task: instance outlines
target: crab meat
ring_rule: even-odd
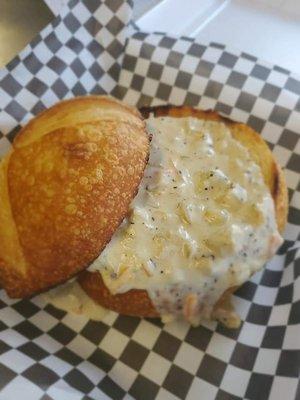
[[[271,236],[270,239],[267,253],[267,257],[268,259],[272,257],[276,252],[280,246],[283,242],[283,238],[277,232]]]
[[[195,293],[191,293],[186,296],[183,308],[183,314],[185,318],[188,322],[193,323],[198,316],[199,314],[199,310],[198,297]]]

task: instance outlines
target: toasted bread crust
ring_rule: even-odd
[[[0,282],[11,297],[26,297],[65,281],[89,265],[101,252],[127,213],[130,202],[135,195],[146,165],[149,154],[149,141],[144,122],[138,111],[111,98],[102,96],[93,96],[72,99],[58,104],[41,114],[26,125],[15,139],[12,151],[5,157],[0,166]]]
[[[247,148],[251,157],[261,168],[264,178],[266,184],[270,190],[275,204],[276,218],[279,231],[282,232],[286,223],[287,218],[288,204],[287,189],[284,176],[280,167],[274,158],[269,148],[260,135],[247,125],[233,121],[213,111],[204,111],[185,106],[180,107],[172,106],[159,106],[157,107],[147,107],[140,110],[143,116],[147,119],[150,113],[157,117],[162,116],[168,116],[177,118],[190,116],[196,118],[214,121],[218,121],[226,124],[230,130],[234,138]],[[145,290],[132,290],[122,294],[114,295],[110,294],[103,281],[100,273],[93,273],[86,271],[79,275],[79,283],[89,296],[105,307],[123,314],[144,317],[155,317],[159,316],[148,295]],[[218,303],[222,302],[238,287],[227,289]]]
[[[159,317],[158,313],[154,307],[146,290],[133,289],[124,293],[115,295],[111,294],[109,290],[104,283],[100,273],[92,273],[87,271],[83,271],[78,278],[80,285],[91,298],[105,308],[115,311],[121,314],[132,316],[149,318],[154,317]]]

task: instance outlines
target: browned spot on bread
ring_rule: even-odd
[[[98,146],[96,143],[90,142],[79,142],[77,143],[68,143],[64,146],[65,154],[66,156],[72,158],[70,157],[76,158],[87,159],[91,157],[93,153],[97,151]]]
[[[151,112],[157,117],[162,116],[168,116],[176,118],[192,116],[201,119],[223,122],[228,126],[234,138],[247,148],[251,157],[261,168],[264,178],[266,184],[270,190],[275,203],[276,217],[279,230],[282,232],[286,223],[288,206],[287,191],[284,175],[267,145],[258,133],[246,125],[231,120],[211,110],[204,111],[185,106],[177,106],[165,105],[167,106],[147,107],[143,107],[140,111],[144,118],[148,118]],[[96,301],[108,308],[124,314],[131,315],[148,316],[155,311],[146,291],[140,290],[132,291],[114,296],[110,294],[107,295],[108,288],[103,288],[104,284],[99,273],[94,273],[86,272],[80,275],[79,282],[85,291]],[[238,288],[234,287],[227,290],[219,301],[222,301]],[[146,302],[144,309],[136,308],[136,304],[143,303],[146,297],[148,297],[148,303]],[[105,292],[105,301],[103,298]]]

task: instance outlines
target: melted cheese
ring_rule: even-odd
[[[151,117],[148,121],[148,128],[153,135],[149,162],[137,196],[132,203],[129,214],[101,255],[88,270],[100,271],[106,285],[112,293],[123,293],[133,288],[146,290],[159,313],[166,318],[183,314],[191,323],[198,323],[201,318],[210,318],[216,303],[227,289],[242,284],[256,271],[260,269],[270,256],[270,246],[276,242],[276,249],[281,242],[276,226],[274,204],[268,189],[264,183],[260,168],[250,159],[247,149],[233,139],[228,128],[222,123],[189,118]]]

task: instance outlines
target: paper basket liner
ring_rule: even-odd
[[[89,321],[85,317],[68,314],[49,305],[39,296],[29,300],[18,301],[9,299],[3,290],[0,295],[0,399],[73,399],[188,399],[221,400],[234,399],[265,400],[300,399],[299,375],[300,371],[300,182],[300,80],[288,71],[277,66],[270,65],[252,56],[215,43],[203,44],[189,38],[176,39],[163,34],[151,34],[135,31],[130,25],[132,2],[123,0],[74,0],[15,58],[0,73],[0,157],[5,154],[18,130],[31,118],[59,100],[90,93],[98,94],[109,93],[133,105],[186,104],[206,109],[211,108],[232,118],[246,123],[262,134],[285,171],[289,190],[290,208],[284,244],[267,266],[236,292],[234,302],[242,318],[242,326],[237,330],[230,330],[215,322],[205,323],[198,328],[191,328],[185,321],[164,325],[158,320],[132,318],[110,313],[101,322]]]

